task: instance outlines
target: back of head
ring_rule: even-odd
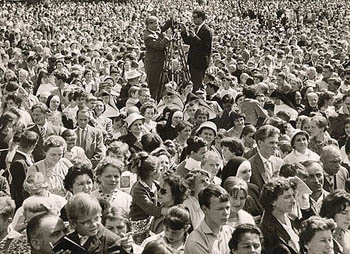
[[[167,248],[165,244],[159,240],[154,240],[156,241],[152,241],[147,244],[142,252],[142,254],[171,254],[171,253]]]
[[[92,197],[88,194],[84,193],[79,193],[70,198],[65,208],[67,213],[68,219],[75,222],[80,218],[91,215],[92,214],[97,214],[102,212],[102,210],[99,202],[96,198]]]

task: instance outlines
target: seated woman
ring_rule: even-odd
[[[209,173],[203,170],[194,170],[189,173],[188,174],[185,179],[186,179],[190,192],[188,198],[184,201],[184,205],[189,212],[190,214],[190,219],[193,230],[197,228],[204,218],[204,214],[200,207],[198,196],[199,192],[206,188],[210,183],[210,177]]]
[[[112,208],[119,209],[123,209],[125,213],[129,213],[132,198],[129,194],[122,191],[118,189],[121,175],[124,165],[121,161],[114,159],[110,157],[106,157],[99,163],[96,169],[96,178],[98,185],[98,189],[94,190],[90,195],[97,198],[101,198],[109,202]]]
[[[185,244],[187,237],[188,230],[190,229],[190,218],[188,210],[181,206],[173,206],[168,212],[164,219],[163,228],[164,231],[160,233],[150,237],[144,240],[141,247],[145,247],[149,243],[156,240],[162,242],[166,247],[170,253],[176,253],[183,254],[184,252]]]
[[[55,205],[55,210],[59,211],[65,206],[66,202],[65,198],[55,194],[50,193],[48,190],[48,184],[45,180],[44,175],[40,172],[30,172],[27,176],[23,184],[24,191],[30,195],[30,197],[44,197],[50,199]],[[20,232],[24,229],[26,225],[24,220],[25,216],[24,211],[24,205],[18,208],[13,219],[12,225],[16,231]]]
[[[133,233],[135,231],[134,238],[135,242],[139,244],[150,235],[150,228],[152,217],[158,217],[167,213],[168,209],[157,205],[157,188],[155,182],[153,182],[159,178],[159,163],[157,158],[145,152],[141,152],[135,154],[131,160],[131,167],[132,171],[137,172],[138,180],[134,185],[131,192],[132,198],[129,214]]]
[[[158,192],[158,202],[163,206],[161,207],[170,208],[183,203],[187,196],[186,197],[187,188],[184,181],[180,176],[174,175],[170,172],[164,172],[162,177],[160,181],[160,188]],[[154,218],[151,224],[151,231],[156,234],[160,234],[163,230],[164,220],[164,216]]]
[[[299,238],[297,232],[297,224],[289,218],[288,214],[292,212],[296,204],[295,196],[296,184],[293,180],[277,177],[279,178],[273,178],[263,186],[260,198],[260,202],[264,209],[264,213],[260,227],[264,236],[263,253],[272,253],[277,254],[287,249],[291,254],[295,254],[299,253]]]
[[[320,212],[320,216],[325,218],[332,219],[336,222],[337,226],[333,232],[333,237],[335,241],[341,245],[344,254],[350,254],[350,233],[349,229],[350,221],[350,194],[343,190],[334,190],[336,191],[329,193],[323,201]]]
[[[236,228],[232,234],[231,240],[229,242],[229,246],[232,253],[239,254],[244,254],[248,253],[261,254],[263,236],[260,229],[256,226],[252,224],[241,224],[236,227]],[[249,251],[252,250],[252,252]]]
[[[304,221],[301,225],[299,237],[300,237],[301,254],[311,254],[328,253],[337,254],[344,253],[338,248],[340,247],[334,240],[333,235],[333,231],[337,225],[333,220],[319,217],[317,216],[313,216],[308,219]]]
[[[63,181],[64,186],[67,191],[67,199],[76,194],[82,192],[89,194],[91,193],[94,187],[94,175],[92,171],[91,166],[90,164],[82,164],[80,165],[76,165],[69,168],[68,172]],[[65,207],[61,208],[61,212],[60,216],[63,221],[67,221],[68,219],[66,213]]]
[[[45,152],[45,159],[37,162],[28,169],[28,174],[35,172],[39,172],[43,173],[48,184],[48,189],[51,193],[56,194],[61,196],[65,196],[66,192],[63,185],[63,180],[69,169],[73,164],[67,159],[63,157],[66,146],[65,140],[61,136],[51,135],[44,141],[43,148]]]
[[[235,177],[228,177],[225,181],[223,186],[230,195],[230,199],[231,205],[230,215],[228,225],[235,229],[239,224],[249,223],[255,225],[254,217],[247,212],[243,210],[244,205],[248,195],[248,187],[247,183],[243,180],[239,178]]]
[[[292,134],[291,139],[291,146],[293,147],[293,151],[287,155],[284,159],[285,163],[290,163],[303,162],[309,160],[318,161],[320,160],[320,156],[316,153],[308,149],[309,139],[309,135],[307,132],[300,130],[296,129]]]

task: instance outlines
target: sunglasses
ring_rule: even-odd
[[[163,195],[167,194],[167,190],[163,188],[162,187],[159,191],[159,193]]]

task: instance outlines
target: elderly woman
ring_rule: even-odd
[[[132,113],[125,119],[127,126],[128,130],[128,134],[125,135],[120,137],[120,141],[124,142],[124,143],[128,144],[130,152],[133,153],[144,151],[141,143],[140,142],[142,137],[144,133],[143,127],[144,123],[144,117],[137,113]]]
[[[275,253],[277,254],[287,249],[291,254],[295,254],[299,253],[299,239],[296,226],[288,214],[292,212],[296,204],[295,194],[296,196],[296,184],[292,179],[278,178],[273,178],[263,186],[260,198],[260,201],[264,209],[264,213],[261,224],[261,228],[264,238],[263,253]]]
[[[343,190],[335,190],[335,191],[326,196],[327,197],[323,200],[320,212],[320,216],[326,218],[332,219],[336,222],[337,226],[333,232],[333,236],[336,241],[342,246],[344,254],[350,254],[350,233],[349,229],[350,223],[350,194]]]
[[[45,180],[48,184],[48,189],[51,193],[56,194],[61,196],[65,196],[66,192],[63,184],[63,180],[68,172],[68,169],[73,165],[67,158],[63,158],[64,152],[66,148],[66,143],[64,139],[59,136],[54,135],[47,138],[44,142],[43,147],[45,154],[45,159],[37,162],[28,169],[28,174],[35,172],[40,172],[45,176]]]
[[[176,175],[171,174],[171,172],[165,172],[160,182],[160,188],[158,192],[158,200],[162,207],[170,208],[174,206],[182,204],[186,198],[187,187],[185,183],[181,177]],[[157,234],[161,233],[163,231],[164,221],[164,216],[161,216],[153,219],[151,226],[151,231]]]
[[[293,147],[293,151],[287,155],[284,159],[285,163],[288,163],[303,162],[308,160],[319,161],[320,157],[318,154],[308,149],[309,139],[309,135],[306,131],[298,130],[296,129],[293,133],[291,137],[291,146]]]
[[[311,138],[309,144],[309,149],[314,152],[318,154],[320,154],[323,147],[329,145],[334,145],[338,146],[338,142],[335,139],[331,138],[327,132],[328,124],[328,122],[326,118],[322,116],[315,116],[311,118],[310,125],[310,134]]]
[[[192,170],[186,177],[187,184],[189,188],[190,192],[188,198],[184,201],[184,205],[188,210],[190,214],[191,224],[194,230],[197,228],[204,218],[204,214],[200,207],[198,196],[199,192],[207,187],[210,183],[210,177],[209,173],[203,170]]]
[[[122,191],[118,189],[121,175],[122,171],[123,171],[124,165],[121,161],[114,159],[110,157],[107,157],[101,161],[97,167],[96,172],[96,178],[98,185],[98,189],[94,190],[90,195],[97,198],[101,198],[109,202],[112,208],[118,209],[122,209],[124,212],[129,213],[132,198],[129,194]]]
[[[300,238],[301,254],[317,254],[322,253],[335,254],[339,254],[343,252],[338,248],[340,247],[334,240],[333,235],[333,231],[337,226],[335,222],[331,219],[321,218],[317,216],[313,216],[301,223],[301,227],[299,236]]]
[[[246,200],[248,196],[248,187],[247,183],[243,180],[239,178],[235,177],[228,177],[225,181],[223,186],[230,195],[230,201],[231,205],[230,214],[228,225],[232,227],[232,228],[236,228],[238,225],[246,223],[255,224],[253,217],[247,212],[243,210]]]

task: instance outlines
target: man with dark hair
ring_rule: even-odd
[[[27,170],[33,163],[32,153],[36,145],[39,138],[37,133],[32,131],[24,131],[20,137],[20,141],[19,146],[14,156],[11,164],[9,169],[12,180],[10,185],[11,195],[15,201],[17,209],[21,206],[25,198],[23,191],[23,183],[25,179]]]
[[[34,125],[28,128],[29,131],[32,131],[38,134],[39,138],[37,143],[33,152],[34,161],[36,162],[44,159],[45,157],[45,153],[43,149],[43,143],[46,138],[52,135],[60,135],[61,131],[60,126],[55,126],[49,122],[47,120],[47,114],[49,111],[48,107],[43,103],[38,103],[33,106],[31,110],[32,117],[34,121]]]
[[[216,253],[228,254],[230,252],[228,244],[231,238],[232,230],[228,225],[224,225],[227,223],[230,213],[230,197],[226,190],[219,186],[211,184],[199,193],[199,204],[205,216],[203,221],[201,223],[188,237],[185,247],[185,254],[193,254]]]
[[[48,213],[44,213],[34,217],[28,222],[26,230],[27,234],[28,242],[31,248],[31,254],[52,254],[53,252],[50,244],[55,244],[59,239],[65,235],[66,229],[64,224],[62,220],[56,215]]]
[[[187,63],[189,66],[191,77],[193,84],[193,91],[196,91],[202,87],[202,82],[204,78],[205,72],[209,65],[211,56],[212,40],[212,31],[207,24],[205,24],[206,15],[204,11],[199,10],[195,10],[192,15],[193,19],[193,22],[196,26],[195,30],[187,31],[184,25],[181,29],[182,29],[181,35],[184,41],[184,43],[190,45],[190,48],[188,54],[188,58]]]
[[[237,226],[237,227],[232,234],[231,241],[230,239],[229,246],[232,252],[236,254],[240,254],[253,253],[260,254],[262,249],[262,244],[263,236],[261,231],[257,226],[250,224],[242,224]]]
[[[102,131],[89,125],[88,123],[90,119],[90,113],[87,107],[78,110],[77,115],[77,123],[78,127],[75,130],[77,137],[77,141],[76,145],[83,148],[88,158],[91,162],[94,168],[98,163],[103,157],[105,155],[103,154],[104,148]]]
[[[261,189],[265,183],[269,181],[272,177],[277,175],[281,167],[284,163],[282,159],[275,156],[274,155],[277,150],[280,132],[277,128],[270,125],[264,125],[256,132],[255,137],[258,152],[254,156],[249,159],[252,167],[252,172],[251,183],[255,184]]]

